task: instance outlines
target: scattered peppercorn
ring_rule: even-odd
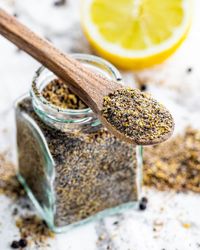
[[[191,68],[193,67],[188,67],[187,69],[187,73],[191,73],[193,69]]]
[[[13,241],[11,244],[11,248],[16,249],[21,248],[25,248],[28,244],[26,239],[21,239],[18,241]]]
[[[146,91],[147,90],[147,86],[145,84],[141,84],[143,85],[140,85],[140,90],[142,91]]]
[[[18,13],[14,13],[13,15],[14,17],[18,17],[19,16]]]
[[[54,6],[58,7],[63,6],[67,3],[67,0],[58,0],[54,2]]]
[[[120,222],[116,221],[112,224],[114,225],[118,225],[119,223]]]
[[[142,199],[139,204],[139,209],[143,211],[144,210],[147,208],[147,203],[142,201]]]
[[[16,208],[15,207],[12,213],[13,217],[14,216],[18,214],[18,209]]]
[[[17,249],[20,247],[20,246],[18,241],[13,241],[10,246],[12,247],[10,248]]]
[[[45,220],[42,220],[43,225],[46,227],[48,227],[48,226]]]
[[[32,208],[30,204],[26,203],[25,203],[21,205],[22,209],[31,210]],[[29,202],[28,200],[27,202]]]
[[[26,239],[20,239],[19,242],[19,246],[23,248],[27,246],[28,244]]]
[[[143,203],[148,203],[148,201],[147,197],[142,197],[141,200]]]

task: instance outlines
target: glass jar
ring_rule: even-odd
[[[142,150],[141,146],[134,146],[121,141],[108,132],[106,128],[102,125],[90,108],[76,110],[64,109],[55,106],[50,103],[43,97],[41,93],[45,86],[57,77],[54,74],[45,68],[41,67],[37,72],[33,80],[30,96],[24,96],[18,100],[15,107],[16,115],[18,156],[18,177],[38,211],[51,229],[56,232],[62,232],[74,226],[79,225],[93,219],[102,217],[110,214],[119,213],[122,209],[129,208],[136,206],[139,196],[141,184]],[[73,56],[87,67],[106,77],[117,81],[121,81],[121,75],[111,64],[104,60],[95,56],[80,54],[74,54]]]

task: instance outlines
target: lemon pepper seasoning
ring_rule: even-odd
[[[104,97],[103,107],[102,114],[114,127],[122,133],[134,139],[136,143],[140,144],[146,144],[146,142],[150,142],[160,138],[173,131],[173,119],[171,115],[167,109],[163,105],[159,103],[155,100],[148,94],[144,93],[137,89],[127,88],[116,90],[116,91]]]
[[[160,190],[165,190],[172,189],[176,191],[187,191],[189,190],[195,192],[200,193],[200,160],[199,156],[200,148],[200,130],[194,129],[189,127],[181,134],[176,136],[170,140],[162,144],[151,147],[145,148],[144,155],[144,185],[152,186]]]
[[[73,94],[73,93],[68,87],[66,83],[59,79],[55,79],[50,83],[43,89],[42,94],[46,100],[59,107],[65,109],[82,109],[87,108],[87,105],[77,96]]]

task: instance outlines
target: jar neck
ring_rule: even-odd
[[[44,98],[42,94],[42,90],[53,80],[57,79],[56,75],[44,67],[40,67],[36,72],[34,76],[30,93],[31,95],[33,108],[42,121],[49,125],[49,126],[61,129],[64,127],[68,127],[68,129],[76,127],[92,127],[92,128],[100,126],[100,122],[97,117],[90,108],[80,109],[77,110],[73,109],[65,109],[55,106]],[[73,54],[71,55],[85,66],[96,73],[101,74],[111,80],[121,81],[121,76],[117,69],[113,65],[106,61],[98,57],[90,55],[84,54]]]

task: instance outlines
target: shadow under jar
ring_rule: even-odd
[[[56,75],[42,67],[36,73],[32,85],[31,92],[31,96],[25,96],[18,100],[15,107],[16,114],[17,134],[18,160],[18,177],[38,211],[51,229],[56,232],[62,232],[76,225],[108,215],[121,212],[122,210],[136,206],[139,197],[141,182],[142,154],[142,150],[141,146],[134,146],[121,141],[112,135],[100,122],[90,108],[78,109],[64,109],[53,105],[43,97],[42,92],[47,85],[56,79]],[[95,56],[80,54],[74,54],[73,56],[87,67],[104,76],[114,80],[121,81],[121,75],[111,64],[104,60]]]

